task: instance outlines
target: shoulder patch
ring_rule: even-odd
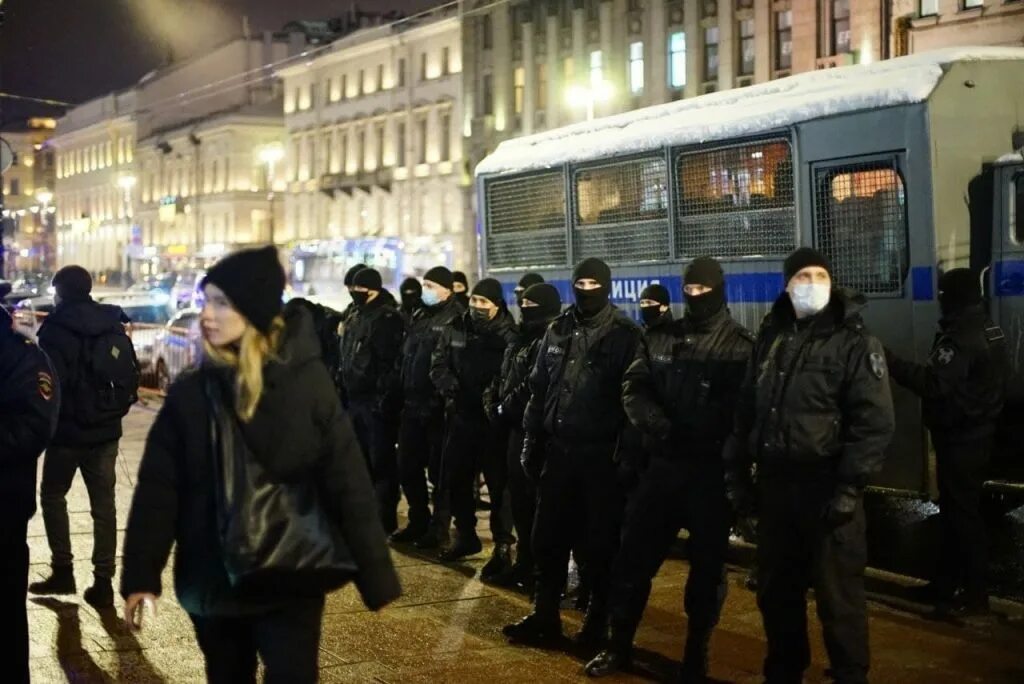
[[[869,356],[869,361],[873,375],[875,375],[877,379],[882,380],[886,374],[886,363],[883,354],[876,352],[872,352]]]
[[[1005,335],[1000,326],[996,325],[985,327],[984,333],[987,340],[989,343],[1005,340]]]
[[[48,402],[53,399],[54,391],[54,384],[53,379],[50,373],[45,371],[40,371],[37,375],[37,387],[39,395],[43,400]]]
[[[952,362],[955,357],[955,350],[950,346],[940,346],[935,352],[934,357],[937,364],[941,366],[945,366]]]

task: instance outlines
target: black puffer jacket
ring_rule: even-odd
[[[0,515],[10,519],[29,520],[35,511],[37,459],[46,447],[56,429],[60,402],[60,390],[55,373],[45,353],[35,344],[11,328],[11,320],[6,311],[0,308],[0,500],[2,504]]]
[[[506,347],[515,340],[516,333],[514,321],[508,311],[500,310],[495,319],[483,325],[473,320],[470,312],[455,319],[442,334],[433,354],[430,375],[438,392],[448,401],[452,401],[457,414],[466,421],[485,422],[484,393],[499,374]]]
[[[523,426],[526,433],[535,437],[546,434],[567,443],[615,443],[626,421],[622,405],[622,384],[624,375],[634,357],[641,338],[640,328],[617,308],[610,305],[589,320],[580,319],[574,305],[557,318],[547,330],[542,340],[530,381],[532,395],[525,411]]]
[[[758,460],[758,474],[815,472],[832,475],[839,484],[861,488],[882,466],[887,446],[894,432],[894,411],[882,344],[865,330],[860,313],[866,303],[864,297],[842,290],[833,290],[830,303],[820,314],[797,322],[789,295],[783,292],[763,322],[739,397],[735,432],[725,451],[731,478],[745,479],[751,459]]]
[[[137,592],[162,593],[161,572],[175,543],[175,583],[178,600],[189,613],[201,615],[233,615],[259,612],[293,601],[293,596],[257,600],[238,596],[230,586],[220,554],[208,403],[204,389],[204,374],[225,374],[225,369],[207,365],[185,374],[173,384],[149,434],[138,477],[125,537],[121,592],[124,597]],[[399,596],[400,588],[377,511],[374,491],[349,419],[343,411],[320,357],[320,351],[308,313],[296,309],[286,319],[287,331],[278,362],[269,362],[264,371],[265,387],[254,417],[241,428],[248,449],[271,475],[285,482],[309,477],[322,485],[322,500],[337,523],[358,570],[355,581],[366,605],[375,610]]]
[[[645,435],[668,441],[673,453],[683,459],[691,452],[706,453],[709,448],[719,453],[733,426],[736,400],[753,347],[754,335],[733,320],[728,310],[724,309],[708,320],[697,324],[687,317],[655,326],[647,331],[623,382],[623,404],[631,423]]]
[[[396,372],[397,362],[400,355],[405,332],[402,316],[388,299],[378,296],[375,300],[353,314],[346,324],[341,347],[341,374],[349,401],[377,401],[391,390],[392,379]]]
[[[77,447],[90,447],[117,441],[122,435],[122,418],[114,418],[98,424],[84,426],[79,423],[77,417],[81,410],[72,399],[75,395],[73,389],[80,375],[87,339],[112,331],[121,330],[128,320],[121,308],[88,300],[63,301],[44,321],[38,333],[39,345],[49,356],[59,379],[62,395],[66,400],[62,402],[57,430],[51,443],[58,446]]]
[[[535,364],[542,337],[549,323],[531,326],[521,325],[518,334],[506,349],[502,362],[501,371],[484,394],[484,409],[490,418],[502,425],[521,431],[525,409],[531,395],[529,380],[531,372]]]
[[[940,321],[941,332],[936,335],[927,364],[918,364],[889,356],[893,380],[912,390],[923,399],[924,420],[934,437],[948,441],[967,441],[994,435],[997,420],[1003,410],[1010,367],[1003,330],[993,323],[979,304]]]
[[[451,297],[443,303],[430,307],[424,307],[422,315],[415,320],[407,334],[400,361],[403,400],[406,408],[427,416],[441,405],[440,397],[430,375],[433,352],[442,334],[464,311],[455,298]]]

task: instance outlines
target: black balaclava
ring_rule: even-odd
[[[528,287],[522,297],[538,305],[534,307],[523,307],[521,311],[523,320],[523,327],[528,333],[544,329],[555,318],[560,314],[562,302],[557,288],[550,284],[544,283],[538,283]]]
[[[982,293],[979,279],[969,268],[957,268],[946,272],[941,275],[938,282],[940,310],[944,318],[956,315],[971,306],[982,303]]]
[[[601,260],[596,258],[588,258],[578,264],[573,273],[573,283],[577,309],[582,319],[589,319],[604,310],[609,303],[611,284],[611,272],[609,266]],[[574,285],[583,278],[596,280],[600,285],[599,289],[583,290]]]
[[[354,265],[347,270],[343,278],[343,285],[349,289],[353,284],[353,280],[356,274],[367,267],[365,264],[361,263]]]
[[[652,284],[645,288],[641,293],[640,300],[651,300],[659,303],[652,306],[640,306],[641,316],[645,326],[649,327],[655,323],[669,312],[661,312],[661,306],[670,306],[670,296],[667,288],[659,284]]]
[[[466,274],[460,271],[453,271],[452,274],[453,285],[452,289],[454,298],[464,307],[468,307],[469,299],[469,293],[468,280]],[[460,283],[465,289],[460,292],[456,292],[454,286],[455,283]]]
[[[686,303],[686,316],[696,322],[701,322],[709,319],[722,310],[726,303],[726,299],[724,275],[721,266],[718,261],[710,257],[699,257],[691,262],[684,271],[684,286],[697,284],[712,288],[709,292],[696,296],[684,295]]]
[[[514,290],[516,302],[517,306],[521,307],[524,291],[533,285],[543,283],[545,282],[544,278],[539,274],[531,272],[524,275],[518,282]]]
[[[370,291],[375,291],[380,292],[383,288],[382,278],[379,272],[371,268],[364,268],[355,274],[351,285],[366,288],[367,292],[362,292],[354,290],[350,293],[357,309],[362,309],[366,307],[369,297]],[[373,301],[378,302],[382,301],[379,296]]]
[[[422,305],[422,286],[419,281],[415,278],[410,277],[405,279],[401,284],[400,289],[401,307],[403,311],[410,312]]]

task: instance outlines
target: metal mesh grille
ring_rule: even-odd
[[[774,256],[786,254],[795,248],[796,228],[791,150],[787,141],[767,141],[692,153],[682,153],[676,158],[677,184],[676,190],[677,214],[675,237],[677,257],[690,258],[705,255],[721,257]]]
[[[573,233],[574,254],[578,259],[598,257],[612,264],[632,263],[667,259],[669,254],[668,202],[666,165],[664,159],[656,158],[628,161],[577,170],[574,175],[574,197],[575,219]]]
[[[856,289],[866,294],[901,294],[908,265],[904,183],[898,172],[895,159],[830,167],[817,170],[815,176],[815,229],[817,246],[833,263],[833,277],[839,285]]]
[[[489,268],[559,266],[567,264],[566,229],[566,202],[563,172],[551,172],[524,177],[489,181],[486,186],[487,228],[487,256]]]

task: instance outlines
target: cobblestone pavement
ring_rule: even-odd
[[[587,681],[582,674],[583,654],[507,646],[498,629],[529,610],[525,596],[485,585],[474,577],[487,557],[482,555],[462,565],[441,566],[428,558],[395,551],[405,593],[395,605],[376,615],[364,609],[354,588],[345,588],[328,599],[321,648],[322,682],[544,682]],[[138,636],[124,631],[116,611],[100,615],[77,597],[29,598],[33,682],[201,682],[204,666],[188,618],[169,593],[160,603],[159,614]],[[914,614],[872,602],[870,610],[874,682],[913,683],[1024,682],[1024,628],[993,620],[970,628],[926,620]],[[676,558],[666,563],[657,578],[638,639],[637,673],[607,681],[661,681],[671,677],[687,626],[680,607],[687,566]],[[742,586],[743,571],[731,569],[724,615],[712,643],[712,676],[716,681],[757,682],[764,651],[763,632],[753,595]],[[143,406],[128,415],[118,466],[117,509],[122,532],[145,436],[154,413]],[[78,477],[69,497],[77,582],[81,590],[90,583],[91,524],[85,487]],[[40,514],[30,524],[31,582],[47,574],[49,555]],[[817,621],[811,617],[813,662],[806,681],[826,681],[826,660]],[[566,629],[570,634],[580,625],[579,613],[565,611]],[[165,582],[172,587],[169,569]]]

